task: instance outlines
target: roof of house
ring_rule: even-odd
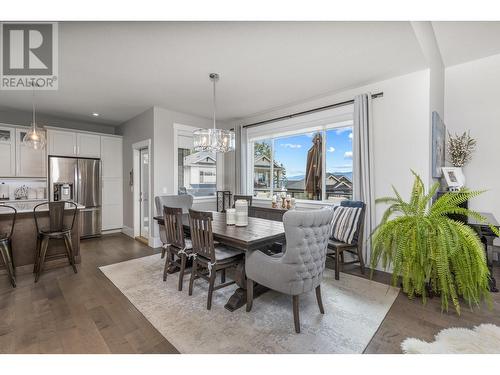
[[[265,155],[259,155],[261,156],[257,156],[254,161],[254,169],[255,167],[260,168],[270,168],[270,164],[271,162],[270,158]],[[283,167],[275,161],[274,162],[274,169],[282,169]]]
[[[186,166],[201,165],[215,165],[216,161],[216,157],[214,153],[213,152],[205,151],[199,151],[184,157],[184,165]]]

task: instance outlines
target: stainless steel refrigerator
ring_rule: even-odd
[[[71,200],[86,207],[80,211],[81,238],[99,236],[102,230],[101,219],[101,163],[100,159],[75,158],[67,157],[51,157],[49,159],[49,165],[48,188],[50,201]]]

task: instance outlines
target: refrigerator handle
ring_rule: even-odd
[[[79,198],[80,190],[80,178],[79,174],[78,161],[75,165],[74,176],[75,174],[74,181],[74,194],[73,201],[77,202],[78,204],[80,201],[80,196]]]

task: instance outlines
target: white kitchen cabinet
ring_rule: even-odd
[[[47,161],[46,152],[46,148],[36,150],[23,144],[23,139],[29,128],[24,129],[22,128],[15,128],[16,148],[16,176],[21,177],[46,177],[46,167]],[[38,131],[42,132],[44,131],[40,130]]]
[[[77,133],[76,142],[77,140],[76,148],[76,152],[79,157],[97,158],[101,158],[101,137],[100,135],[84,133]]]
[[[102,177],[102,230],[122,229],[123,225],[123,180],[120,178],[106,178]]]
[[[0,177],[8,177],[15,176],[15,156],[16,158],[15,149],[15,130],[16,129],[4,126],[0,126]]]
[[[77,133],[69,131],[55,130],[50,129],[47,131],[48,137],[48,143],[49,155],[56,156],[70,156],[77,157]]]
[[[122,138],[114,136],[101,136],[101,146],[102,174],[102,178],[122,178],[122,172],[123,168],[122,157],[123,150],[122,149]]]

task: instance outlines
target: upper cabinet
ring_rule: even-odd
[[[88,133],[73,132],[71,131],[48,129],[48,134],[49,154],[56,156],[86,157],[91,158],[101,158],[101,139],[100,135]]]
[[[105,136],[101,136],[100,146],[101,146],[102,174],[102,178],[122,178],[122,137]]]
[[[46,148],[42,149],[36,150],[23,144],[23,139],[29,129],[15,128],[16,150],[16,176],[23,177],[46,177],[46,166],[47,162],[46,153]]]
[[[15,176],[15,136],[15,129],[4,126],[0,126],[0,176],[4,177],[8,177]]]

